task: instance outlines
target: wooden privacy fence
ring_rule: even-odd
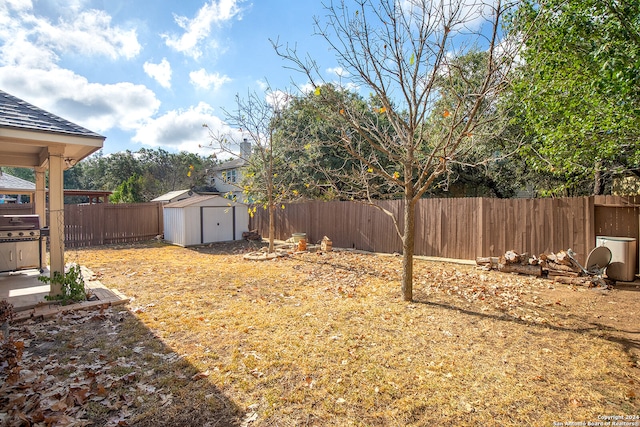
[[[472,260],[479,256],[498,256],[508,250],[538,254],[572,248],[582,263],[595,244],[596,236],[611,236],[639,238],[640,197],[595,196],[593,197],[549,199],[499,199],[477,198],[443,199],[423,199],[418,202],[416,213],[416,255]],[[287,204],[284,209],[276,209],[276,238],[286,240],[295,232],[306,232],[309,242],[317,242],[326,235],[332,240],[334,247],[352,248],[385,253],[401,252],[402,246],[391,219],[378,209],[354,202],[329,202],[313,201],[308,203]],[[162,204],[158,203],[128,204],[65,205],[65,243],[67,247],[78,247],[149,240],[163,233],[163,219]],[[259,208],[251,220],[250,227],[264,236],[268,236],[268,212]],[[0,205],[0,214],[29,214],[34,212],[32,204],[18,205]],[[396,214],[402,227],[402,201],[381,201],[379,205]]]
[[[498,199],[478,198],[422,199],[417,203],[415,255],[472,260],[479,256],[498,256],[509,250],[537,254],[573,249],[582,263],[595,244],[596,236],[601,235],[638,238],[640,205],[640,197],[595,196],[594,197],[547,199]],[[326,235],[332,240],[334,247],[352,248],[385,253],[402,252],[402,245],[391,220],[387,215],[376,208],[355,202],[314,202],[290,204],[276,211],[276,239],[288,239],[292,233],[305,232],[310,242],[317,242]],[[251,221],[250,229],[256,229],[264,236],[268,236],[268,211],[259,208]],[[378,205],[396,214],[402,230],[402,201],[383,201]]]
[[[149,240],[163,233],[163,212],[161,203],[142,203],[138,204],[103,204],[81,205],[65,205],[65,247],[77,247],[92,246],[115,243],[122,243]],[[0,215],[31,214],[35,212],[32,204],[12,204],[10,205],[0,205]]]
[[[79,247],[118,243],[122,243],[149,240],[163,233],[163,215],[161,203],[141,203],[139,204],[104,204],[82,205],[65,205],[65,246],[70,247]]]

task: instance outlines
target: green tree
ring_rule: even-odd
[[[143,178],[135,173],[119,185],[110,197],[110,202],[115,203],[139,203],[144,201],[142,196],[143,182]]]
[[[345,180],[351,176],[347,173],[342,179],[335,179],[333,175],[338,170],[348,171],[352,169],[354,161],[341,145],[339,128],[335,123],[339,115],[334,106],[328,106],[312,92],[291,98],[275,123],[279,143],[274,151],[274,157],[281,160],[274,164],[277,173],[295,195],[303,198],[328,200],[339,199],[347,200],[355,196],[345,191]],[[364,99],[355,93],[340,89],[331,84],[325,84],[320,89],[341,100],[341,104],[350,104],[354,110],[358,108],[365,110],[369,108]]]
[[[500,28],[505,9],[501,0],[479,12],[478,6],[469,8],[466,1],[438,2],[396,2],[365,0],[354,2],[344,0],[330,3],[326,8],[326,22],[316,21],[316,30],[335,53],[339,64],[354,86],[372,92],[367,104],[343,102],[344,96],[338,91],[326,90],[318,63],[307,57],[300,57],[294,48],[274,43],[276,51],[309,79],[319,102],[333,114],[322,117],[334,126],[341,152],[348,153],[348,159],[331,172],[332,182],[342,181],[335,190],[376,206],[375,199],[379,194],[396,195],[404,201],[402,217],[388,211],[402,240],[403,254],[402,295],[407,302],[413,299],[413,266],[416,203],[425,193],[447,177],[448,172],[453,165],[466,162],[467,155],[477,139],[498,131],[495,103],[506,86],[513,45],[499,40]],[[457,79],[455,65],[450,58],[460,57],[476,42],[487,52],[480,79]],[[445,86],[452,100],[444,111],[438,104]]]
[[[525,0],[510,21],[509,30],[525,39],[526,46],[521,55],[523,63],[514,93],[513,104],[519,110],[517,116],[521,124],[533,140],[526,153],[529,163],[536,169],[562,178],[563,183],[550,189],[552,193],[567,194],[603,194],[606,189],[606,183],[616,176],[640,167],[640,2],[633,0]]]
[[[142,167],[144,179],[143,198],[147,201],[170,191],[186,189],[195,189],[207,185],[206,176],[214,164],[214,159],[210,157],[203,157],[193,153],[184,152],[170,153],[162,149],[152,150],[142,148],[137,154]]]
[[[31,182],[35,182],[35,173],[33,169],[29,168],[5,167],[0,167],[0,171],[8,174],[25,180]]]

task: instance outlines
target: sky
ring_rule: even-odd
[[[286,68],[287,63],[276,55],[269,39],[297,45],[299,52],[311,52],[330,80],[336,66],[335,58],[321,38],[313,35],[313,17],[323,15],[320,0],[0,0],[0,89],[50,112],[106,137],[103,155],[125,150],[137,151],[142,148],[163,149],[171,152],[186,151],[208,156],[208,130],[201,125],[207,124],[212,131],[226,131],[224,110],[234,110],[236,95],[243,97],[250,91],[260,93],[268,82],[271,88],[285,90],[307,83],[302,75]]]

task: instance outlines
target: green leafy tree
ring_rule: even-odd
[[[337,170],[350,171],[353,167],[354,161],[340,144],[339,126],[334,122],[339,119],[339,112],[335,110],[335,106],[327,106],[315,93],[311,92],[292,98],[275,123],[276,134],[280,141],[274,152],[274,157],[282,160],[273,165],[283,182],[287,182],[290,189],[296,196],[309,199],[322,199],[329,200],[340,199],[347,200],[355,195],[345,191],[345,180],[351,176],[347,174],[341,179],[335,179],[333,175]],[[368,110],[367,102],[356,94],[336,87],[330,84],[324,84],[321,90],[341,99],[341,103],[352,105],[353,109]]]
[[[376,206],[375,199],[379,195],[395,195],[405,201],[401,216],[388,211],[402,240],[403,254],[402,295],[407,302],[413,299],[413,260],[415,240],[415,217],[416,203],[428,190],[447,178],[451,166],[467,162],[467,155],[478,137],[486,138],[493,132],[500,132],[495,105],[501,92],[505,90],[513,46],[499,39],[500,27],[506,6],[500,1],[479,10],[480,2],[470,9],[467,1],[437,2],[420,1],[400,2],[365,0],[354,2],[344,0],[332,2],[326,7],[326,22],[316,21],[317,33],[327,42],[352,85],[371,92],[370,100],[365,104],[344,102],[345,97],[338,91],[327,90],[318,64],[307,56],[301,58],[293,48],[274,42],[276,51],[309,79],[323,111],[334,111],[322,119],[331,122],[337,134],[341,152],[348,153],[348,159],[330,172],[335,190]],[[460,57],[475,44],[486,50],[480,79],[457,79],[455,65],[450,59]],[[444,88],[451,101],[445,110],[437,102],[442,99]]]
[[[514,91],[513,104],[519,110],[517,116],[525,131],[534,138],[526,153],[530,165],[537,170],[562,179],[562,184],[549,188],[551,194],[603,194],[613,177],[638,168],[640,164],[640,4],[636,1],[592,0],[528,0],[523,2],[510,21],[509,30],[525,39],[526,45],[521,54],[523,65]]]
[[[33,169],[29,168],[5,167],[1,167],[0,170],[5,173],[25,180],[31,182],[35,182],[35,173]]]
[[[187,152],[171,153],[161,149],[156,150],[142,149],[138,152],[138,159],[142,166],[144,179],[143,198],[149,200],[170,191],[185,189],[197,189],[207,184],[206,179],[207,175],[215,163],[213,157],[203,157],[196,154]]]
[[[139,203],[144,201],[142,196],[143,184],[143,178],[135,173],[118,186],[109,199],[113,203]]]

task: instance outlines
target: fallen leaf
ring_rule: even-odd
[[[210,376],[210,372],[208,370],[204,372],[200,372],[192,376],[191,379],[195,381],[205,378],[209,377]]]

